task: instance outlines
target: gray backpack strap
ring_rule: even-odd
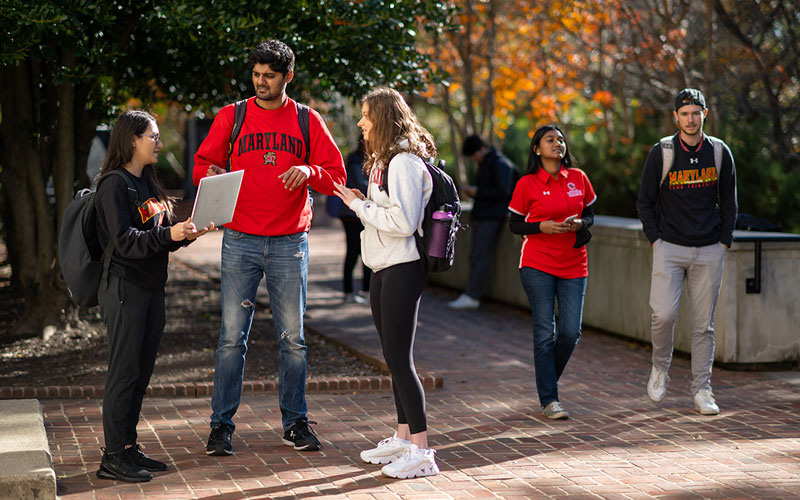
[[[668,174],[672,167],[675,155],[674,150],[674,141],[673,143],[674,136],[667,136],[660,139],[661,150],[662,154],[662,174],[659,186],[662,186]]]
[[[310,157],[310,144],[309,121],[309,108],[301,103],[296,102],[298,117],[298,123],[303,137],[305,149],[305,164],[308,165]]]
[[[721,171],[722,162],[724,145],[722,141],[716,137],[710,136],[706,136],[710,141],[713,145],[715,166],[717,171],[717,178],[719,178]]]

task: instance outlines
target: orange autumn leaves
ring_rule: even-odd
[[[464,117],[474,116],[477,123],[465,125],[472,130],[491,129],[501,139],[506,129],[519,117],[526,117],[533,123],[558,120],[578,98],[597,104],[598,111],[613,105],[614,97],[610,91],[597,88],[590,75],[598,56],[591,48],[609,21],[609,0],[553,0],[533,3],[528,0],[459,0],[458,29],[441,35],[431,53],[435,67],[450,74],[448,98]],[[429,89],[425,96],[437,100],[435,89]],[[491,127],[481,127],[481,121],[491,123]]]

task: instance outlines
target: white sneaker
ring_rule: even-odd
[[[563,408],[559,401],[552,401],[546,405],[543,409],[543,415],[548,418],[556,420],[568,419],[569,415],[567,411]]]
[[[650,377],[647,386],[647,392],[650,399],[654,402],[659,402],[663,400],[666,394],[666,385],[669,378],[666,372],[660,370],[654,366],[652,366]]]
[[[694,395],[694,405],[696,410],[703,415],[716,415],[720,413],[719,407],[715,402],[713,392],[709,389],[702,389]]]
[[[410,441],[398,438],[396,432],[392,437],[384,439],[378,443],[376,447],[372,449],[361,451],[360,456],[364,462],[374,464],[387,464],[396,460],[402,456],[411,445]]]
[[[435,475],[439,473],[439,469],[434,459],[435,450],[431,449],[419,449],[415,444],[411,444],[402,456],[389,464],[384,466],[381,471],[384,475],[395,478],[402,479]]]
[[[479,301],[475,299],[464,293],[460,295],[457,299],[448,303],[447,306],[453,309],[475,309],[479,307],[480,303]]]
[[[357,293],[346,293],[344,299],[344,303],[350,303],[365,304],[369,301],[364,297]]]

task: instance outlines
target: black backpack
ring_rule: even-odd
[[[298,123],[302,133],[305,147],[305,162],[308,166],[310,156],[309,111],[309,108],[299,102],[295,102],[297,108],[298,118]],[[234,109],[234,123],[232,128],[228,154],[231,155],[233,151],[233,146],[235,141],[238,137],[245,119],[247,98],[236,102]],[[230,158],[229,160],[229,171],[230,169]]]
[[[433,183],[431,197],[424,209],[424,215],[422,225],[423,235],[419,236],[419,231],[414,233],[417,248],[420,254],[423,267],[426,272],[443,272],[448,270],[452,267],[454,260],[457,231],[463,227],[459,222],[461,207],[457,188],[454,181],[444,170],[445,161],[441,158],[435,166],[429,159],[420,158],[430,173]],[[433,242],[434,224],[445,224],[445,237],[444,246],[441,257],[430,255],[429,248]],[[434,220],[434,214],[437,210],[451,214],[452,218],[448,220]],[[382,177],[382,189],[389,193],[388,182],[388,165]]]
[[[98,292],[101,282],[105,283],[114,246],[111,239],[104,249],[99,242],[96,229],[98,222],[95,207],[95,191],[90,189],[82,189],[76,193],[74,200],[69,203],[63,214],[58,245],[60,266],[71,300],[79,306],[90,307],[98,305]],[[138,195],[135,187],[127,176],[118,170],[111,170],[100,181],[111,175],[118,175],[125,179],[128,189],[129,197],[134,203],[138,201]]]

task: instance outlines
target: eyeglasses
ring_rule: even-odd
[[[147,137],[151,138],[153,141],[157,143],[160,142],[160,134],[142,134],[139,136]]]

